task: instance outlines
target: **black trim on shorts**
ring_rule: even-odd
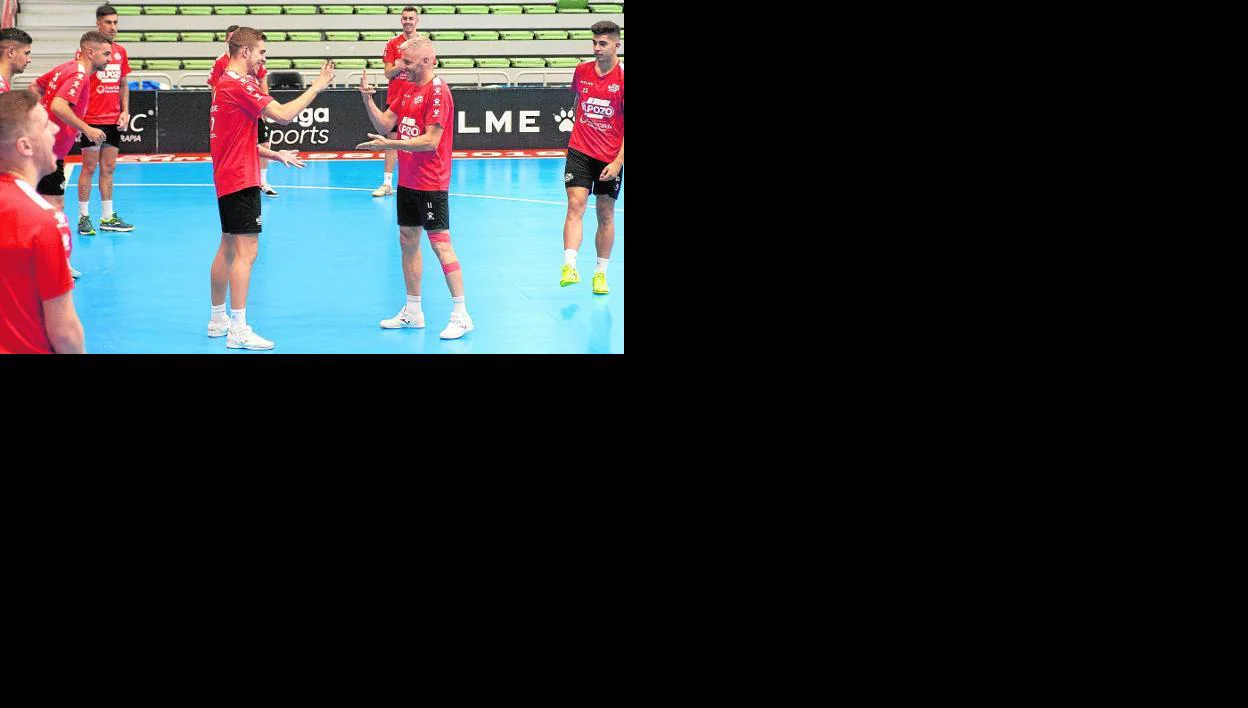
[[[222,229],[222,233],[233,234],[258,234],[262,231],[261,213],[260,186],[253,186],[222,196],[218,198],[218,206]]]
[[[64,170],[64,160],[59,158],[56,162],[57,167],[55,171],[43,177],[36,186],[36,193],[48,196],[63,196],[66,177]]]
[[[120,129],[115,125],[88,124],[92,127],[104,131],[105,135],[104,141],[100,145],[101,149],[106,144],[114,147],[120,150]],[[93,148],[97,145],[89,139],[85,134],[80,133],[76,142],[81,149]]]
[[[450,226],[449,196],[447,191],[422,191],[399,186],[397,192],[397,204],[398,226],[423,227],[430,232],[449,231]]]
[[[263,144],[269,142],[270,134],[270,125],[264,120],[263,116],[258,119],[258,137],[257,144]]]
[[[565,187],[579,187],[590,189],[593,194],[608,196],[617,200],[622,186],[623,172],[623,166],[615,180],[601,181],[597,178],[608,163],[592,157],[572,148],[568,148],[565,164]]]

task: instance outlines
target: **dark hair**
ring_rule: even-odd
[[[40,102],[32,91],[22,90],[0,93],[0,144],[5,144],[16,138],[20,132],[26,129],[30,112]]]
[[[402,12],[419,12],[415,6],[409,5],[403,8]]]
[[[239,27],[239,25],[234,24],[236,25],[230,25],[225,31],[227,34],[236,31]]]
[[[89,43],[99,43],[111,45],[113,41],[99,31],[92,30],[83,34],[80,39],[80,46]]]
[[[118,14],[117,10],[112,6],[108,4],[100,5],[96,10],[96,15],[97,19],[107,16]]]
[[[33,41],[30,35],[21,29],[15,28],[6,28],[0,31],[0,45],[7,42],[13,42],[20,45],[30,45]]]
[[[266,39],[264,34],[257,30],[249,27],[239,27],[233,34],[229,41],[229,48],[231,57],[237,56],[242,47],[246,46],[254,48],[258,42]]]
[[[620,28],[615,22],[603,20],[594,24],[590,29],[594,36],[603,35],[613,35],[618,39],[620,32]]]

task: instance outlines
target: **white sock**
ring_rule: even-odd
[[[262,184],[268,184],[267,179],[267,168],[260,170],[261,180]]]
[[[383,173],[384,182],[383,182],[384,186],[392,186],[392,173],[388,172]]]
[[[606,273],[609,259],[605,258],[597,257],[597,263],[596,272]]]
[[[110,218],[114,215],[113,208],[113,200],[102,200],[102,205],[101,218],[106,219]]]
[[[89,202],[79,202],[80,212],[80,218],[83,216],[89,216]]]
[[[217,305],[211,305],[211,319],[219,322],[227,319],[227,316],[225,312],[226,307],[224,303]]]
[[[577,255],[577,250],[571,249],[565,249],[564,252],[565,261],[565,265],[570,265],[575,266]]]
[[[245,308],[243,309],[230,309],[231,328],[234,329],[247,326],[245,312]]]
[[[412,296],[408,295],[405,310],[413,315],[422,313],[422,296]]]
[[[464,296],[453,297],[452,296],[453,308],[453,312],[466,315],[467,313]]]

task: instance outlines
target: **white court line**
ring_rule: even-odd
[[[566,201],[560,201],[538,200],[497,196],[455,193],[447,193],[451,196],[479,198],[534,203],[561,206],[566,206]],[[151,183],[115,183],[113,187],[216,187],[213,183],[203,184]],[[372,192],[374,188],[355,188],[291,185],[271,185],[276,188],[287,189],[313,189]],[[615,212],[623,212],[624,208],[615,208]]]
[[[66,185],[68,185],[71,176],[74,169],[79,163],[69,163],[65,165],[65,177]]]

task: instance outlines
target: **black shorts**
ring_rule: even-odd
[[[608,163],[596,159],[569,147],[565,164],[565,187],[582,187],[588,189],[592,188],[592,194],[608,196],[617,200],[622,186],[623,167],[614,180],[600,182],[597,178]]]
[[[258,138],[257,142],[260,144],[268,143],[270,130],[268,123],[262,117],[258,119]]]
[[[120,150],[120,131],[116,125],[88,124],[92,127],[104,131],[105,137],[99,148],[107,144]],[[83,149],[95,148],[96,144],[89,139],[85,134],[80,133],[77,140],[78,145]]]
[[[260,186],[254,186],[237,191],[218,198],[218,206],[222,229],[222,233],[231,234],[248,234],[261,232],[261,211]]]
[[[429,232],[450,231],[449,200],[448,191],[421,191],[399,186],[397,194],[397,203],[398,225],[407,227],[422,226]]]
[[[55,171],[47,175],[40,180],[36,188],[36,192],[41,195],[60,196],[64,194],[64,187],[66,179],[64,168],[64,159],[58,159],[56,163],[57,167]]]

